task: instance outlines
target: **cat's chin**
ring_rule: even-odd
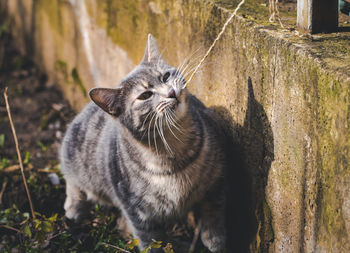
[[[174,109],[174,113],[176,117],[176,119],[180,120],[186,115],[187,109],[187,104],[184,102],[178,102]]]
[[[185,116],[187,112],[188,105],[187,104],[187,91],[185,88],[183,91],[182,89],[180,96],[178,98],[177,103],[174,110],[175,115],[177,119],[181,119],[181,118],[185,117]]]

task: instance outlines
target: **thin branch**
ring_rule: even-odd
[[[17,164],[10,166],[4,169],[3,172],[6,173],[11,173],[16,171],[20,169],[20,166]]]
[[[116,246],[103,242],[102,244],[104,244],[106,246],[114,248],[120,251],[120,252],[127,253],[132,253],[129,251]]]
[[[6,228],[6,229],[14,231],[18,233],[25,234],[23,232],[18,229],[12,227],[7,225],[0,225],[0,227]]]
[[[188,253],[193,253],[198,240],[201,228],[201,220],[199,220],[197,225],[194,231],[194,234],[192,242],[188,251]]]
[[[7,181],[4,181],[2,185],[2,188],[0,194],[0,206],[2,203],[2,198],[7,185]]]
[[[271,23],[276,21],[276,18],[279,22],[281,27],[284,28],[285,28],[281,20],[279,10],[278,4],[278,0],[270,0],[269,3],[269,9],[270,13],[269,22],[271,22]]]
[[[209,48],[206,53],[202,58],[192,73],[188,81],[184,87],[185,88],[188,82],[189,84],[196,73],[204,61],[210,53],[214,47],[216,43],[221,37],[222,35],[225,31],[227,26],[232,20],[236,15],[238,11],[241,7],[244,4],[245,0],[242,0],[238,5],[234,11],[231,15],[227,20],[223,26],[221,30],[212,44]]]
[[[5,99],[6,107],[13,135],[16,147],[17,154],[21,171],[23,181],[27,195],[29,202],[32,215],[32,216],[35,220],[35,214],[33,206],[31,197],[27,183],[24,172],[23,164],[20,152],[18,141],[15,129],[12,118],[10,110],[10,106],[8,102],[7,91],[7,87],[6,87],[3,94]]]
[[[51,236],[52,237],[47,238],[46,242],[49,242],[53,239],[63,234],[67,233],[67,231],[62,231],[64,232],[60,232],[56,234]]]

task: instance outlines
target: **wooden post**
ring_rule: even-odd
[[[326,32],[324,33],[336,32],[338,28],[338,0],[298,0],[297,5],[297,26],[299,30],[308,32],[313,33],[317,33]]]

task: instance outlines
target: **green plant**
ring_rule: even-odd
[[[1,170],[9,166],[10,164],[10,163],[9,159],[5,158],[1,158],[0,163],[0,170]]]
[[[141,252],[141,253],[145,253],[150,252],[148,251],[154,248],[161,248],[162,246],[162,241],[157,241],[152,239],[152,241],[147,248],[143,249]]]
[[[1,23],[0,26],[0,36],[1,38],[3,34],[9,33],[9,26],[7,22],[3,22],[5,23]]]
[[[47,146],[39,140],[37,140],[37,145],[40,147],[43,152],[47,151]]]
[[[3,148],[5,143],[5,135],[4,134],[0,134],[0,148]]]
[[[25,164],[29,164],[30,158],[31,160],[31,156],[30,152],[26,151],[25,153],[25,157],[23,163]]]

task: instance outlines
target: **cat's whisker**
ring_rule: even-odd
[[[156,129],[160,138],[164,145],[166,151],[172,153],[172,152],[166,140],[163,132],[162,123],[162,118],[163,118],[162,114],[160,115],[158,115],[156,119]]]
[[[200,55],[197,56],[189,60],[185,67],[180,71],[182,75],[184,73],[188,67],[193,66],[194,66],[194,63],[195,65],[200,58]]]
[[[157,156],[158,154],[158,149],[156,141],[156,131],[157,127],[156,129],[157,125],[158,116],[156,113],[155,123],[153,129],[153,136],[156,152]]]
[[[179,131],[181,131],[180,127],[179,129],[180,125],[177,124],[179,123],[175,122],[175,121],[172,115],[169,113],[169,119],[172,124],[174,127],[175,128]]]
[[[192,54],[188,56],[179,64],[178,68],[177,66],[178,73],[177,74],[181,73],[181,70],[184,65],[188,60],[191,56]]]
[[[171,123],[169,117],[169,112],[167,109],[165,112],[166,125],[167,125],[169,130],[175,138],[181,142],[182,143],[183,143],[182,140],[180,140],[172,130],[171,128],[173,125],[172,121]]]
[[[170,102],[165,101],[161,101],[163,102],[159,102],[161,103],[157,105],[156,109],[159,114],[163,112],[162,111],[166,108],[169,103]]]
[[[178,118],[175,113],[172,109],[169,110],[170,114],[168,114],[172,116],[172,118],[177,125],[180,126],[178,123]]]
[[[150,139],[150,129],[153,119],[155,115],[154,113],[153,115],[148,126],[147,132],[148,138],[148,144],[149,148],[151,148]]]
[[[193,67],[193,68],[186,73],[185,73],[184,77],[185,81],[187,77],[196,71],[196,73],[203,73],[204,70],[202,69],[203,70],[198,70],[196,67]],[[186,88],[186,87],[188,83],[186,80],[183,84],[184,85],[180,88],[182,89]],[[202,67],[206,65],[207,64],[202,64],[201,68]],[[195,70],[197,69],[197,71]],[[193,78],[192,79],[193,81]]]
[[[195,70],[197,66],[192,66],[191,70],[190,68],[186,73],[185,72],[183,76],[186,80],[186,77],[194,71],[195,71]],[[203,63],[201,67],[203,67],[207,65],[207,64],[204,63],[204,65]]]
[[[182,78],[175,81],[175,87],[180,89],[181,90],[183,85],[185,85],[186,81],[184,78]]]
[[[180,67],[179,65],[177,68],[180,74],[181,72],[181,71],[185,63],[187,62],[197,54],[201,48],[200,46],[198,49],[194,51],[185,58],[182,63]]]
[[[176,120],[175,120],[177,118],[174,112],[170,109],[169,112],[169,119],[174,127],[175,128],[181,133],[183,134],[184,132],[180,129],[181,127],[177,122]],[[175,119],[174,118],[175,116]]]
[[[148,142],[150,149],[151,147],[151,142],[150,131],[152,124],[153,119],[155,118],[157,114],[155,113],[154,113],[150,121],[148,129]]]
[[[153,113],[152,109],[146,116],[140,129],[142,130],[143,129],[146,122],[146,121],[151,114],[152,113]]]
[[[156,108],[156,115],[157,113],[155,127],[159,134],[159,136],[164,145],[164,146],[166,150],[169,154],[173,154],[173,152],[165,137],[163,125],[163,118],[166,117],[167,109],[167,107],[170,103],[166,101],[162,101]],[[154,138],[155,140],[155,137]]]
[[[181,73],[183,67],[188,61],[192,55],[192,54],[188,56],[182,61],[181,66],[179,65],[177,68],[177,72],[175,78],[177,78]]]
[[[191,70],[195,69],[200,58],[200,56],[199,56],[192,59],[191,60],[181,71],[181,76],[177,78],[176,82],[177,81],[181,80],[179,84],[182,86],[178,87],[182,89],[185,85],[186,87],[186,81],[185,74],[187,77],[187,73]]]
[[[187,86],[188,82],[187,83],[186,79],[190,74],[191,78],[195,72],[199,72],[198,73],[201,71],[198,71],[198,64],[197,64],[199,60],[199,59],[200,58],[196,59],[197,60],[191,63],[193,63],[190,67],[190,69],[186,70],[183,71],[182,75],[185,80],[185,81],[182,87],[180,88],[183,89]],[[202,69],[203,67],[209,65],[209,62],[205,62],[207,63],[202,63],[201,65]]]
[[[141,130],[142,130],[147,119],[152,113],[155,113],[152,111],[150,111],[147,115],[145,119],[141,128]],[[141,140],[142,140],[147,132],[148,131],[144,131],[143,136],[142,134]],[[149,123],[150,126],[151,122],[151,120]]]
[[[198,57],[196,57],[190,60],[186,65],[180,72],[181,76],[179,77],[183,77],[185,75],[183,74],[187,72],[185,71],[189,68],[192,68],[197,65],[198,64],[196,64],[199,59],[199,55]]]
[[[163,115],[161,115],[160,118],[160,136],[166,149],[169,154],[173,154],[173,152],[170,147],[167,141],[166,140],[164,133],[163,126]]]
[[[194,60],[192,59],[196,59],[200,57],[200,54],[199,54],[201,47],[200,47],[184,59],[180,66],[177,67],[177,71],[174,79],[175,81],[173,82],[177,82],[178,79],[182,79],[182,74],[184,70],[184,67],[191,63]]]
[[[197,58],[193,59],[192,58],[191,62],[188,63],[185,68],[181,71],[181,76],[177,79],[185,79],[185,73],[187,73],[189,68],[191,69],[195,67],[197,64],[196,65],[197,61]]]

